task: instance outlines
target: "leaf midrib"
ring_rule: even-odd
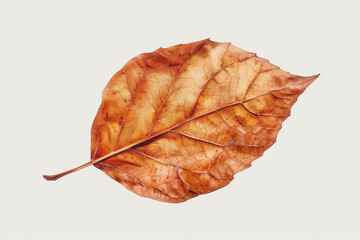
[[[168,132],[176,128],[193,120],[204,116],[223,109],[229,107],[244,103],[245,103],[252,100],[272,93],[286,89],[289,87],[285,87],[270,91],[264,94],[257,96],[244,100],[238,101],[210,111],[188,119],[180,123],[156,133],[153,135],[139,140],[135,142],[121,148],[115,151],[113,151],[97,159],[91,161],[93,165],[94,164],[95,164],[109,158],[119,154],[133,147],[146,141],[150,140]]]

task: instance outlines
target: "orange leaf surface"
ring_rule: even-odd
[[[207,40],[165,48],[161,48],[151,53],[144,53],[132,59],[118,72],[113,76],[103,92],[103,99],[91,129],[91,162],[61,174],[44,177],[48,180],[53,180],[90,165],[95,166],[136,194],[161,201],[176,203],[185,201],[196,196],[214,191],[225,186],[231,182],[235,174],[251,166],[251,162],[258,158],[275,142],[282,123],[290,114],[290,110],[300,94],[319,76],[304,77],[296,76],[282,70],[267,61],[228,43],[219,43]]]

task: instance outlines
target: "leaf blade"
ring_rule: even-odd
[[[319,76],[303,77],[292,75],[269,63],[269,61],[235,47],[229,43],[216,43],[207,39],[199,42],[174,46],[166,49],[161,48],[151,53],[142,54],[129,61],[110,81],[103,92],[103,100],[92,127],[92,143],[91,152],[92,160],[88,166],[92,164],[138,195],[166,202],[182,202],[198,195],[214,191],[227,185],[233,179],[233,175],[251,166],[251,162],[261,156],[265,150],[274,144],[282,123],[290,114],[290,110],[300,94]]]

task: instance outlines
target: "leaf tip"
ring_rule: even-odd
[[[314,82],[320,75],[320,73],[312,76],[307,77],[303,77],[303,83],[307,85],[305,86],[307,86]]]
[[[320,73],[317,74],[309,77],[309,81],[312,82],[316,80],[320,75]]]
[[[314,80],[320,76],[320,73],[317,74],[311,77],[315,78],[314,79]]]

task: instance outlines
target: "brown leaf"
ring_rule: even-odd
[[[267,61],[228,43],[218,43],[208,40],[178,45],[165,49],[161,48],[151,53],[142,54],[132,59],[118,72],[113,76],[103,92],[103,100],[93,124],[91,132],[92,139],[91,150],[92,161],[79,167],[61,174],[44,177],[49,180],[55,180],[62,176],[93,164],[108,175],[138,195],[166,202],[182,202],[201,194],[209,193],[225,186],[233,180],[233,175],[251,166],[251,162],[262,155],[274,142],[283,122],[290,114],[290,110],[300,94],[319,76],[305,77],[295,76],[281,70]]]

